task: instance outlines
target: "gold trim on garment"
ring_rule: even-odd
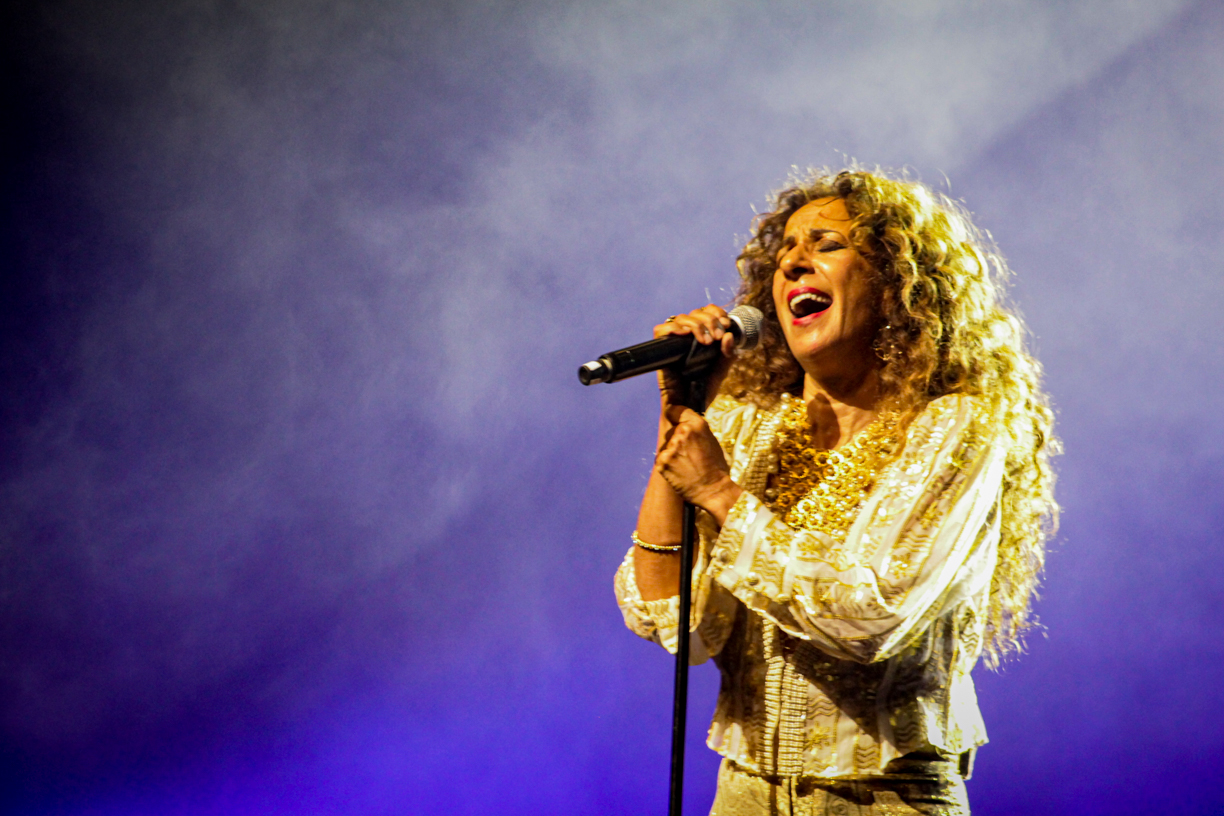
[[[896,449],[899,442],[899,415],[894,412],[883,412],[847,444],[831,450],[817,449],[812,443],[812,431],[805,402],[793,397],[785,408],[776,435],[775,449],[770,462],[770,475],[765,494],[766,503],[789,527],[824,533],[837,541],[844,540],[864,500],[874,485],[880,467]]]

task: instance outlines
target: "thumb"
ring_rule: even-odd
[[[672,404],[665,410],[665,415],[669,422],[675,425],[691,421],[695,418],[700,418],[700,415],[695,411],[685,406],[681,405]]]

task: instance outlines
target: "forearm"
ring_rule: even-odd
[[[662,401],[658,430],[656,465],[652,470],[639,512],[637,528],[638,537],[647,544],[666,546],[680,545],[682,539],[684,498],[669,481],[676,473],[674,454],[668,450],[676,445],[677,438],[692,439],[689,428],[681,428],[677,435],[678,408],[670,405],[665,395]],[[693,471],[690,467],[687,479],[681,481],[687,487],[695,484],[696,490],[686,490],[689,500],[709,513],[720,527],[743,490],[730,479],[725,460],[716,440],[699,416],[686,412],[699,422],[707,451],[699,458],[704,465]],[[635,577],[642,600],[655,600],[673,597],[679,592],[680,552],[658,552],[635,546],[633,560]],[[669,466],[672,470],[668,477],[663,473]]]
[[[639,513],[637,528],[639,538],[648,544],[675,545],[681,542],[683,531],[683,500],[657,471],[652,471]],[[652,600],[671,597],[679,592],[680,566],[680,553],[659,553],[635,546],[634,553],[635,575],[643,600]],[[712,493],[701,505],[720,526],[743,490],[728,477],[718,491]]]
[[[637,530],[639,538],[650,544],[667,545],[679,544],[682,536],[683,501],[657,471],[652,471],[639,512]],[[634,551],[635,578],[643,600],[654,600],[672,597],[679,592],[680,553],[658,553],[635,546]]]

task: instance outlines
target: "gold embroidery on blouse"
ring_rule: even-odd
[[[811,432],[805,402],[793,398],[785,409],[776,434],[775,459],[771,460],[771,473],[765,495],[767,505],[790,527],[823,533],[836,540],[844,539],[855,519],[858,509],[873,486],[879,466],[897,447],[899,416],[894,412],[884,412],[847,444],[834,450],[817,450],[811,443]]]
[[[854,767],[856,772],[875,773],[881,765],[881,753],[880,746],[867,732],[860,732],[855,736],[854,747]]]

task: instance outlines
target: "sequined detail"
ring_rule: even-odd
[[[890,411],[882,413],[847,444],[832,450],[817,449],[811,442],[812,432],[806,406],[801,399],[786,400],[776,437],[775,451],[771,456],[771,471],[765,494],[766,504],[792,528],[823,532],[835,539],[844,538],[866,496],[874,485],[879,468],[897,448],[899,415]]]
[[[763,646],[767,669],[765,683],[766,732],[775,744],[776,750],[763,765],[766,772],[786,776],[801,774],[804,769],[804,751],[807,746],[806,731],[808,700],[807,684],[785,652],[780,640],[784,636],[770,623],[763,628]]]

